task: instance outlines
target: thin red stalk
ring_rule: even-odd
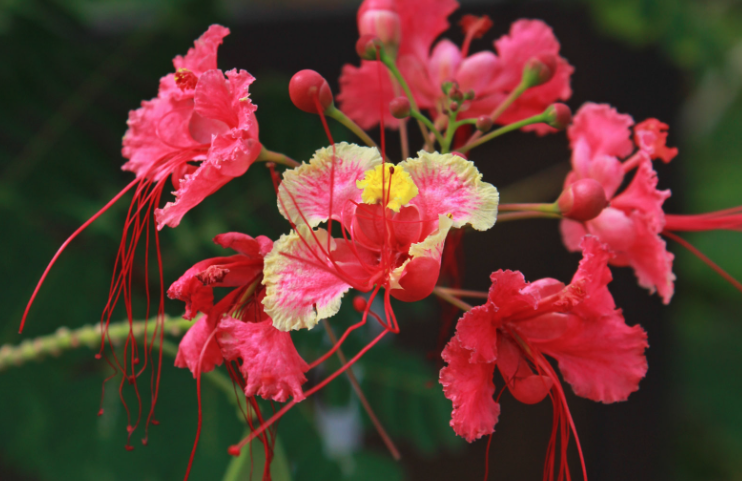
[[[74,239],[93,222],[101,215],[105,212],[114,204],[140,180],[135,179],[114,197],[103,207],[74,232],[68,238],[59,248],[47,266],[36,286],[28,302],[21,321],[18,333],[22,333],[29,311],[42,284],[51,268],[55,263],[57,259],[66,248],[70,242]]]
[[[678,243],[695,255],[702,261],[705,263],[724,279],[731,284],[742,293],[742,284],[710,259],[687,241],[669,231],[663,231],[662,234]]]
[[[193,446],[185,474],[184,481],[187,481],[191,470],[202,426],[202,411],[201,388],[201,367],[203,360],[203,358],[209,344],[216,334],[217,330],[215,328],[209,336],[203,346],[200,354],[196,368],[197,392],[198,413],[197,430]]]
[[[386,335],[388,331],[383,331],[343,366],[330,375],[321,382],[309,390],[304,392],[305,398],[312,395],[324,387],[338,376],[348,369],[370,349]],[[239,453],[239,450],[273,424],[285,414],[290,409],[298,402],[294,399],[292,399],[270,418],[264,423],[259,428],[237,444],[230,447],[229,451],[232,455]]]

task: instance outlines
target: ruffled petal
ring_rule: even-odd
[[[341,279],[323,251],[327,248],[327,231],[323,229],[313,231],[305,225],[298,225],[297,230],[285,235],[275,242],[272,250],[265,258],[264,278],[262,282],[266,287],[266,296],[263,302],[266,312],[273,320],[273,325],[278,329],[284,331],[304,328],[311,329],[322,319],[335,315],[339,310],[342,296],[352,286]],[[330,250],[334,251],[336,247],[332,241]]]
[[[573,118],[572,124],[567,131],[573,150],[580,139],[584,139],[588,144],[592,158],[603,155],[623,158],[630,154],[634,147],[631,138],[630,128],[634,123],[631,116],[624,114],[620,114],[613,108],[606,104],[585,103],[578,111]]]
[[[498,190],[492,185],[482,181],[482,175],[476,168],[473,163],[453,154],[443,154],[420,151],[417,158],[410,158],[398,164],[409,173],[418,189],[418,195],[409,202],[417,206],[424,221],[436,219],[440,215],[450,215],[453,222],[452,227],[459,228],[470,223],[474,229],[482,231],[491,228],[495,223],[499,198]]]
[[[223,356],[216,339],[216,335],[212,337],[204,352],[204,346],[213,332],[213,328],[209,323],[205,314],[188,330],[180,342],[175,362],[175,367],[188,368],[193,374],[195,379],[199,361],[203,350],[204,353],[200,368],[200,373],[205,373],[212,370],[217,366],[221,365],[223,361]]]
[[[209,70],[217,68],[217,49],[222,44],[223,40],[230,32],[228,28],[215,24],[210,26],[206,32],[194,42],[194,47],[189,49],[185,57],[181,56],[176,56],[173,60],[173,64],[176,69],[186,68],[198,75]]]
[[[498,339],[496,315],[497,307],[489,301],[483,305],[474,307],[463,315],[458,321],[456,325],[456,336],[462,346],[471,352],[470,362],[489,363],[494,363],[497,359],[497,337]]]
[[[439,382],[443,385],[444,394],[453,404],[452,418],[450,424],[456,434],[471,442],[485,435],[492,433],[499,417],[500,407],[493,399],[495,388],[492,378],[494,373],[495,363],[473,363],[469,361],[471,352],[460,345],[457,337],[453,337],[442,352],[442,358],[448,365],[440,370]]]
[[[638,280],[639,285],[650,290],[650,294],[657,291],[664,303],[668,305],[674,293],[674,281],[676,277],[672,271],[672,264],[675,256],[667,250],[666,242],[650,227],[653,221],[638,212],[634,212],[631,217],[635,225],[636,239],[632,246],[626,253],[629,265],[633,268]]]
[[[630,394],[638,389],[638,383],[646,375],[647,363],[643,352],[648,346],[646,333],[638,326],[627,327],[619,310],[610,315],[598,317],[591,317],[583,313],[583,317],[571,316],[572,326],[563,336],[555,340],[542,343],[536,342],[532,343],[545,353],[557,359],[562,374],[577,395],[593,400],[608,403],[626,400]]]
[[[305,373],[309,367],[296,350],[288,332],[280,331],[273,326],[271,320],[259,322],[245,322],[229,317],[220,321],[218,337],[225,359],[232,361],[241,360],[240,369],[246,381],[245,396],[259,395],[265,399],[284,402],[291,396],[298,402],[305,398],[301,387],[306,381]]]
[[[333,148],[329,147],[318,150],[309,162],[298,167],[284,172],[278,195],[278,210],[290,221],[297,225],[309,224],[312,228],[329,219],[330,211],[334,220],[342,220],[344,210],[351,208],[361,201],[362,190],[356,186],[356,181],[362,179],[366,172],[383,162],[377,148],[364,147],[343,142],[335,145],[334,175],[332,170],[333,164]],[[331,187],[333,196],[332,207],[330,203],[330,195]]]
[[[662,231],[665,225],[665,216],[662,206],[664,202],[671,194],[670,190],[661,191],[657,189],[658,177],[652,166],[651,160],[648,158],[639,164],[635,175],[628,187],[619,195],[611,200],[611,206],[630,214],[634,211],[641,212],[648,221],[647,227],[654,233],[658,233]]]
[[[238,129],[233,129],[225,134],[214,138],[207,158],[192,174],[188,174],[180,183],[179,188],[175,193],[175,202],[169,202],[161,209],[156,209],[155,214],[158,229],[162,229],[166,225],[176,228],[185,214],[234,178],[243,175],[260,154],[261,146],[258,141],[245,135],[245,131]]]

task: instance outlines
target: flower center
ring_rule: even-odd
[[[365,176],[362,180],[356,181],[356,185],[359,189],[363,189],[362,198],[363,202],[369,204],[376,204],[386,199],[386,207],[397,212],[413,198],[418,195],[418,189],[409,174],[402,167],[393,165],[389,163],[385,163],[378,165],[373,169],[366,171]]]

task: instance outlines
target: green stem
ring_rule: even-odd
[[[453,111],[449,114],[448,125],[446,131],[444,141],[441,145],[441,153],[448,153],[450,149],[450,146],[457,128],[456,118],[457,116],[457,112]]]
[[[410,109],[410,115],[427,126],[434,134],[436,138],[440,145],[443,145],[444,139],[440,132],[436,128],[430,119],[428,119],[425,115],[418,111]]]
[[[370,136],[353,121],[333,105],[331,105],[325,112],[326,115],[336,120],[355,134],[365,143],[370,147],[375,147],[378,149],[377,145]]]
[[[529,212],[516,212],[501,214],[498,215],[497,220],[499,222],[503,222],[515,220],[519,220],[537,218],[548,218],[559,219],[562,217],[557,214],[546,213],[542,212],[531,211]]]
[[[497,120],[508,107],[528,89],[528,87],[522,79],[520,84],[514,89],[502,103],[498,105],[489,116],[493,123]],[[473,143],[482,136],[482,132],[475,132],[468,141],[467,143]]]
[[[0,370],[13,366],[19,366],[31,360],[38,360],[47,355],[57,356],[65,351],[84,346],[94,349],[100,347],[101,337],[100,324],[92,324],[73,330],[63,327],[59,328],[54,334],[39,337],[35,339],[26,340],[15,346],[7,344],[0,348]],[[110,324],[108,328],[108,335],[113,343],[123,343],[130,334],[130,328],[134,336],[140,338],[146,333],[149,338],[153,334],[156,326],[156,317],[148,321],[135,321],[130,325],[127,321],[119,323]],[[175,336],[181,335],[191,327],[192,321],[179,318],[166,318],[164,324],[165,333]]]
[[[532,117],[507,125],[489,133],[475,141],[469,142],[457,150],[459,152],[465,153],[473,148],[485,143],[501,135],[521,128],[528,125],[545,122],[548,116],[543,113]]]
[[[256,161],[274,162],[275,163],[287,166],[292,168],[297,167],[300,165],[298,162],[281,153],[271,151],[263,147]]]
[[[394,57],[387,54],[383,48],[379,48],[379,58],[381,61],[389,70],[402,88],[410,104],[411,110],[420,113],[418,106],[410,89],[406,81],[397,67]],[[426,150],[431,151],[433,150],[433,146],[430,141],[430,137],[425,123],[415,116],[417,120],[424,139]],[[436,137],[440,136],[439,132]]]
[[[517,211],[529,211],[546,213],[559,215],[561,212],[556,202],[552,203],[519,203],[501,204],[497,207],[500,212]]]

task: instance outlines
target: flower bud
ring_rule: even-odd
[[[444,95],[448,95],[451,90],[454,86],[454,83],[450,81],[443,81],[441,85],[442,93],[443,91]]]
[[[448,96],[452,101],[457,102],[461,102],[464,98],[464,93],[459,89],[458,84],[454,83],[448,93]]]
[[[465,93],[464,96],[464,100],[473,100],[476,96],[475,90],[471,89]]]
[[[566,105],[561,103],[556,103],[549,106],[544,112],[549,117],[543,121],[553,128],[561,130],[566,128],[571,123],[572,115],[570,108]]]
[[[383,46],[382,42],[378,37],[371,35],[362,35],[356,43],[356,51],[360,58],[366,60],[377,60],[377,49]]]
[[[599,215],[608,204],[604,189],[600,183],[593,179],[589,178],[585,178],[577,181],[569,185],[562,193],[556,203],[564,217],[579,221],[587,221],[593,219]]]
[[[486,132],[490,130],[493,126],[493,122],[489,116],[485,115],[478,117],[475,125],[477,129],[481,132]]]
[[[449,104],[449,106],[451,111],[455,111],[454,112],[458,110],[460,106],[459,102],[453,101]]]
[[[549,54],[543,54],[529,59],[524,65],[522,82],[529,88],[541,85],[549,81],[555,74],[557,67],[557,56]]]
[[[390,102],[390,110],[393,117],[398,119],[402,119],[406,118],[410,116],[410,111],[411,107],[408,98],[401,96],[394,99]]]
[[[378,37],[390,54],[394,55],[401,40],[401,20],[397,13],[395,3],[391,0],[366,0],[358,11],[358,25],[360,36],[370,35]]]
[[[305,69],[298,72],[292,77],[289,86],[289,94],[292,101],[297,108],[309,113],[318,113],[315,101],[315,96],[317,96],[321,107],[326,111],[329,107],[333,105],[333,97],[328,83],[320,74],[313,70],[309,69]]]

